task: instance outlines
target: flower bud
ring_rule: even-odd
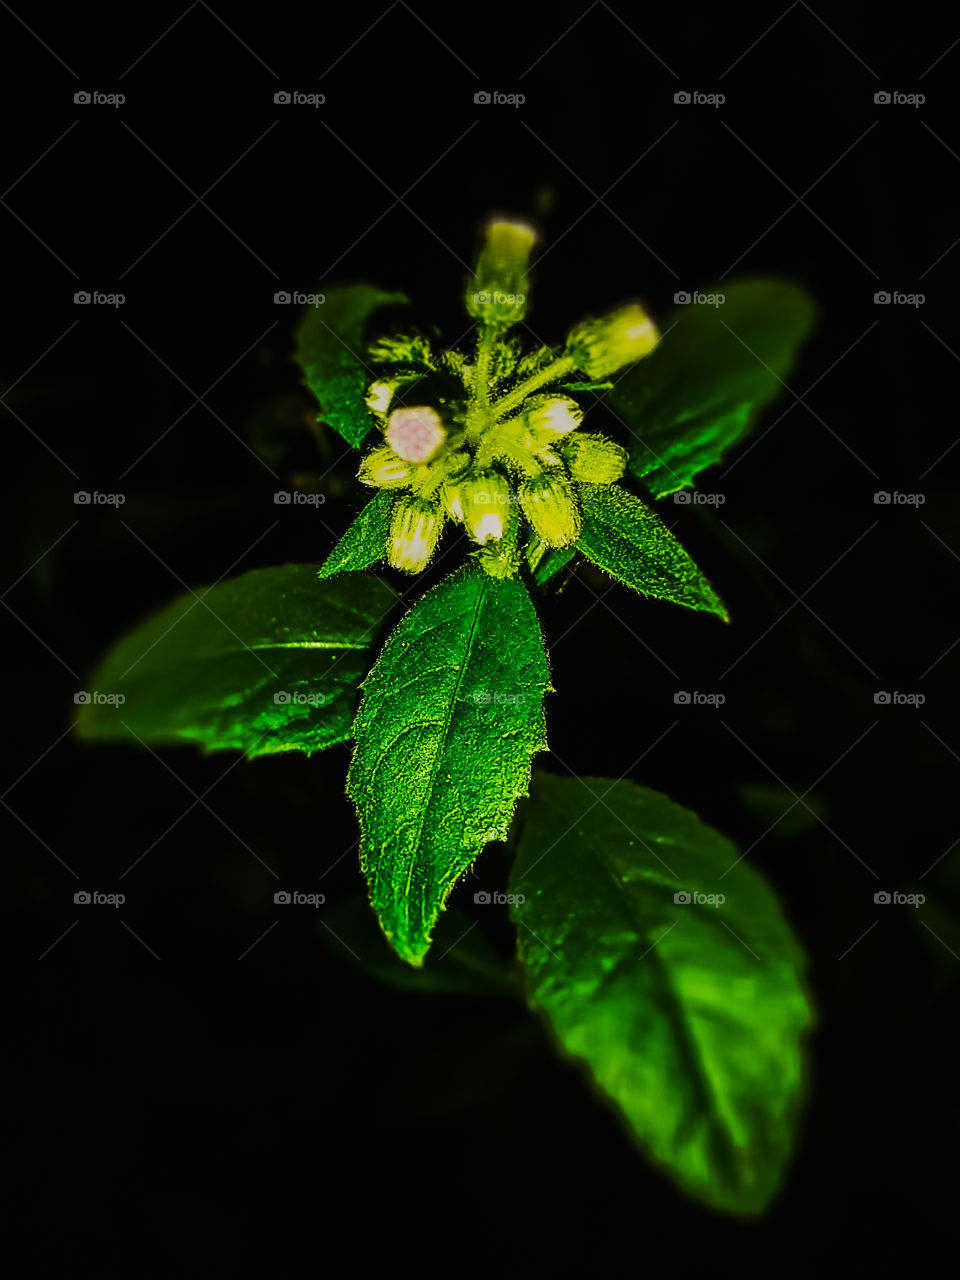
[[[428,406],[396,409],[390,414],[385,431],[387,441],[397,455],[406,461],[417,464],[429,462],[437,453],[446,438],[446,430],[436,410]]]
[[[593,379],[603,379],[625,365],[633,362],[650,353],[660,340],[656,325],[638,304],[630,304],[600,319],[586,321],[575,327],[567,338],[566,351],[577,367]]]
[[[378,381],[371,384],[368,388],[364,398],[365,403],[370,412],[378,417],[386,418],[389,409],[389,405],[395,390],[395,385],[388,382]]]
[[[542,474],[524,482],[520,490],[519,498],[523,513],[543,542],[552,547],[568,546],[575,542],[580,533],[582,521],[572,485],[565,477],[555,472]]]
[[[393,511],[387,549],[387,560],[391,566],[413,574],[423,570],[429,562],[437,545],[442,526],[443,514],[436,504],[427,500],[405,496],[396,499]]]
[[[508,480],[500,473],[492,469],[473,473],[459,482],[448,482],[444,487],[444,499],[447,509],[454,518],[463,523],[471,539],[481,545],[490,540],[496,541],[502,538],[509,519],[511,495]]]
[[[524,317],[528,289],[527,270],[530,253],[536,238],[535,230],[526,223],[504,219],[493,219],[486,226],[484,243],[480,253],[474,277],[467,283],[466,310],[475,319],[503,330]]]
[[[597,434],[578,433],[563,443],[562,453],[573,479],[599,484],[609,484],[619,480],[625,472],[628,458],[627,451],[614,441]]]
[[[358,475],[361,482],[372,487],[385,488],[395,488],[404,486],[410,482],[412,471],[411,465],[398,457],[389,446],[380,446],[363,457]]]
[[[488,576],[498,579],[514,578],[519,571],[521,560],[521,552],[518,544],[519,522],[515,511],[511,507],[503,537],[497,541],[488,541],[482,547],[478,556],[481,567]]]
[[[553,395],[539,395],[528,398],[524,406],[524,417],[527,427],[539,437],[560,436],[575,430],[581,423],[583,415],[581,407],[569,397]]]

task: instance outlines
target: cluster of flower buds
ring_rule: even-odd
[[[479,321],[486,345],[473,363],[460,352],[433,353],[426,339],[403,337],[378,340],[367,352],[373,361],[389,367],[386,377],[369,385],[364,401],[382,431],[382,440],[363,459],[358,477],[369,486],[396,491],[386,551],[391,566],[416,574],[428,565],[447,520],[459,524],[477,547],[481,565],[494,578],[516,575],[521,561],[520,532],[525,521],[541,547],[562,548],[574,545],[583,528],[577,484],[614,484],[626,471],[627,451],[604,436],[579,431],[584,412],[563,386],[576,370],[598,380],[650,353],[659,339],[655,326],[640,305],[630,304],[605,317],[580,323],[569,335],[563,352],[544,347],[523,356],[518,343],[498,336],[524,315],[528,258],[536,236],[528,225],[499,219],[489,223],[475,278],[467,290],[467,310]],[[436,405],[397,403],[425,369],[454,378],[463,388],[463,399],[438,397]]]

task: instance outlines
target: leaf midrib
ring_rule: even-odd
[[[445,751],[447,737],[454,712],[457,704],[459,692],[468,666],[478,626],[481,607],[485,600],[490,581],[485,575],[479,586],[479,594],[473,607],[473,619],[462,658],[457,669],[457,675],[441,728],[438,751],[436,751],[427,786],[425,803],[420,807],[420,820],[417,827],[416,848],[420,848],[428,811],[433,797],[434,786],[440,760]],[[411,857],[408,865],[405,887],[405,891],[408,897],[414,868],[414,861]]]
[[[623,913],[632,932],[653,943],[648,953],[653,955],[663,984],[670,998],[668,1002],[669,1018],[676,1030],[682,1053],[692,1067],[692,1077],[695,1081],[697,1090],[709,1109],[716,1130],[721,1136],[729,1156],[733,1155],[733,1143],[724,1123],[717,1102],[717,1095],[708,1072],[702,1066],[704,1057],[699,1048],[699,1042],[685,1014],[682,1001],[678,997],[670,976],[669,967],[658,951],[659,939],[655,942],[642,932],[635,920],[631,919],[626,909],[633,896],[604,851],[588,834],[585,840],[600,865],[614,883],[623,904]]]

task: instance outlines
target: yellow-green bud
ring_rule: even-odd
[[[659,342],[659,333],[653,322],[639,304],[630,304],[600,319],[586,321],[575,327],[567,338],[566,351],[577,367],[593,379],[605,378],[623,366],[649,354]]]
[[[367,408],[375,415],[381,418],[386,418],[389,409],[389,405],[395,390],[395,385],[388,382],[378,381],[371,384],[368,388],[364,398]]]
[[[625,472],[628,458],[627,451],[615,442],[601,435],[595,434],[578,433],[563,443],[562,454],[574,479],[599,484],[609,484],[619,480]]]
[[[437,545],[443,522],[443,512],[435,503],[422,499],[402,496],[396,500],[392,516],[387,549],[388,563],[393,567],[412,573],[421,572],[429,562]]]
[[[515,512],[511,509],[504,535],[500,540],[487,542],[482,547],[478,557],[481,567],[487,575],[497,579],[503,579],[515,577],[519,570],[521,561],[521,553],[518,543],[519,523]]]
[[[535,230],[526,223],[504,219],[493,219],[485,227],[485,237],[474,276],[468,283],[466,294],[466,309],[473,318],[497,328],[507,328],[525,316],[528,287],[527,270],[531,250],[536,238]]]
[[[511,496],[509,482],[501,473],[491,469],[472,474],[457,482],[447,482],[444,487],[444,500],[447,510],[453,518],[463,523],[471,539],[481,545],[490,540],[496,541],[502,538],[509,519]]]
[[[371,487],[384,488],[397,488],[409,484],[412,472],[411,465],[398,457],[389,446],[380,446],[363,457],[358,475],[361,482]]]
[[[525,516],[543,542],[549,546],[558,548],[568,546],[575,542],[581,531],[581,517],[572,485],[564,476],[556,473],[545,473],[524,482],[519,495],[521,507]]]
[[[575,430],[581,424],[583,412],[579,405],[569,397],[553,395],[538,395],[529,398],[524,405],[524,418],[527,426],[537,437],[545,438],[560,436]]]

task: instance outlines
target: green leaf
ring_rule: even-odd
[[[390,517],[395,494],[387,490],[381,490],[364,507],[340,539],[318,572],[318,578],[322,580],[343,572],[354,572],[366,569],[385,558],[390,524]]]
[[[572,560],[576,554],[576,547],[556,548],[547,547],[535,537],[526,549],[527,564],[534,584],[539,587],[544,586]]]
[[[726,297],[722,305],[688,304],[677,307],[662,325],[663,337],[657,350],[626,373],[606,399],[631,430],[631,470],[658,499],[692,484],[699,472],[714,464],[753,427],[760,411],[784,389],[782,380],[789,376],[798,349],[812,328],[816,310],[806,293],[794,285],[771,278],[717,285],[712,292]]]
[[[556,778],[538,773],[534,778],[510,888],[524,899],[513,908],[530,1003],[544,1015],[565,1050],[579,1061],[614,1104],[643,1148],[689,1193],[713,1207],[743,1214],[760,1213],[777,1189],[791,1149],[802,1092],[802,1035],[813,1019],[801,982],[806,962],[771,889],[725,838],[661,794],[622,780]],[[723,904],[676,902],[677,893],[725,896]]]
[[[360,684],[374,653],[374,643],[397,596],[387,585],[372,576],[318,585],[315,565],[290,565],[253,570],[230,581],[180,597],[122,638],[88,680],[91,701],[81,706],[76,730],[87,741],[162,744],[193,741],[207,750],[240,749],[250,757],[297,749],[309,754],[349,738]],[[123,703],[102,702],[97,695],[121,695]]]
[[[582,483],[578,486],[583,512],[583,527],[576,546],[589,560],[622,583],[643,594],[718,615],[725,621],[730,621],[726,609],[693,560],[655,512],[639,499],[618,485],[599,485]]]
[[[375,313],[383,308],[410,305],[404,294],[385,292],[373,286],[362,284],[328,289],[324,304],[308,309],[297,331],[295,356],[304,372],[305,380],[320,404],[319,418],[335,429],[349,444],[359,448],[375,421],[364,403],[365,388],[376,377],[367,366],[366,348],[372,333],[371,326]]]
[[[403,959],[420,966],[429,948],[433,927],[452,889],[489,841],[506,839],[517,797],[527,794],[531,756],[546,748],[543,696],[549,688],[549,671],[537,617],[525,587],[516,579],[493,579],[472,563],[428,592],[394,630],[366,681],[354,731],[357,746],[348,777],[347,793],[356,803],[361,830],[361,862],[369,884],[371,901],[388,939]]]

